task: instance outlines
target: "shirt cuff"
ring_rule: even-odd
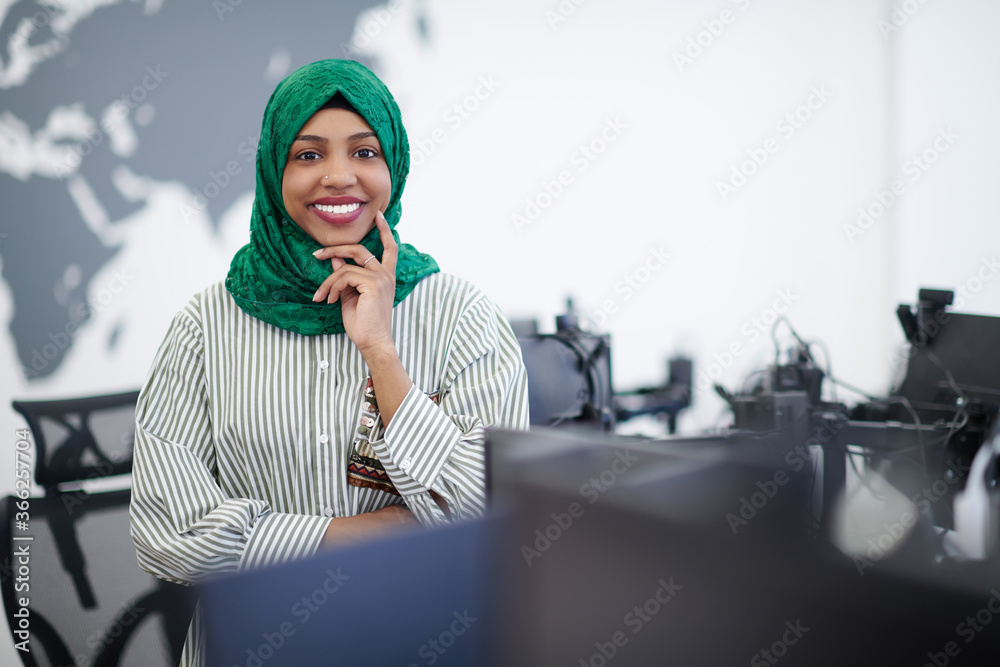
[[[328,517],[269,512],[258,519],[248,539],[244,553],[239,566],[240,570],[256,569],[310,556],[317,551],[330,521]]]
[[[462,435],[462,431],[452,421],[449,416],[419,389],[415,385],[410,388],[386,429],[384,440],[371,443],[379,458],[400,494],[405,496],[427,491],[437,479],[441,471]]]

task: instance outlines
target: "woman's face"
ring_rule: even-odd
[[[319,110],[302,127],[290,149],[282,179],[282,196],[286,212],[306,233],[323,246],[357,244],[374,225],[376,210],[385,211],[391,196],[391,176],[377,137],[365,120],[357,114],[345,109],[332,108]]]

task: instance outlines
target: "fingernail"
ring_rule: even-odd
[[[323,252],[323,248],[321,248],[311,253],[315,256],[313,257],[317,257]]]
[[[316,302],[320,300],[319,295],[319,291],[317,291],[312,298],[313,301]]]

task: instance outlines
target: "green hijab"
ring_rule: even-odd
[[[401,216],[401,197],[409,169],[409,144],[398,107],[387,87],[365,66],[350,60],[324,60],[302,67],[283,80],[274,91],[265,110],[256,159],[256,188],[251,220],[251,241],[235,254],[224,285],[243,311],[272,325],[303,335],[335,334],[344,332],[340,303],[313,303],[312,296],[331,271],[329,260],[319,261],[311,254],[321,246],[289,217],[283,205],[282,178],[289,149],[303,124],[338,92],[352,105],[376,133],[390,172],[392,191],[385,217],[399,247],[394,305],[403,300],[423,277],[440,269],[432,257],[400,242],[395,228]],[[375,226],[360,243],[380,259],[384,249]]]

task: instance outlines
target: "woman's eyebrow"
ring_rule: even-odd
[[[327,143],[327,139],[324,137],[316,135],[300,135],[296,137],[295,141],[310,141],[323,143]],[[348,136],[348,141],[354,141],[366,138],[378,136],[372,131],[365,131]]]

